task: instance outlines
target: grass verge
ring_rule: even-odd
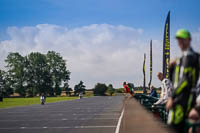
[[[4,98],[2,103],[1,101],[0,104],[0,108],[7,108],[21,106],[26,106],[36,104],[40,104],[40,97],[33,97],[29,98]],[[47,103],[62,101],[73,100],[79,98],[77,97],[47,97],[46,102]]]

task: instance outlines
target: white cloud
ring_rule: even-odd
[[[71,78],[70,82],[71,88],[75,84],[82,80],[83,80],[87,87],[87,88],[91,88],[98,82],[112,83],[116,87],[121,87],[123,81],[133,82],[137,85],[142,85],[143,83],[142,62],[143,64],[143,54],[147,52],[147,61],[146,65],[147,75],[147,83],[149,79],[148,71],[149,57],[149,42],[142,39],[143,29],[136,29],[122,25],[116,26],[105,24],[97,24],[69,29],[69,28],[56,25],[44,24],[40,24],[35,26],[18,28],[19,27],[8,27],[8,34],[11,39],[0,42],[0,63],[5,59],[9,52],[19,52],[23,55],[27,55],[29,53],[33,51],[38,51],[44,53],[50,50],[53,50],[60,53],[68,62],[68,68],[71,72]],[[159,82],[156,78],[156,72],[161,71],[162,65],[161,66],[162,56],[162,40],[153,40],[153,83],[159,86]],[[194,42],[198,44],[200,41],[199,37],[200,31],[194,34]],[[6,64],[2,63],[1,64],[0,69]],[[177,46],[173,48],[177,50]]]
[[[200,52],[200,27],[197,31],[192,33],[192,44],[194,48],[196,51]]]

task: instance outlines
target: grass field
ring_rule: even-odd
[[[36,104],[40,104],[40,97],[33,97],[29,98],[4,98],[2,103],[1,101],[0,104],[0,108],[6,108],[20,106],[26,106]],[[47,97],[46,102],[47,103],[62,101],[71,100],[77,99],[79,97],[71,97],[65,96],[62,96],[58,97]],[[93,93],[91,92],[85,92],[87,93],[83,96],[85,97],[89,97],[93,96]],[[135,91],[135,93],[143,93],[142,89],[141,91],[139,90],[140,91]],[[148,93],[150,93],[149,90]],[[158,93],[160,92],[159,90]]]
[[[2,103],[1,101],[0,104],[0,108],[6,108],[20,106],[26,106],[36,104],[40,104],[40,97],[34,97],[30,98],[4,98]],[[47,103],[54,102],[62,101],[71,100],[77,99],[79,97],[47,97],[46,101]]]

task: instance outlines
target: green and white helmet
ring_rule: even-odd
[[[176,38],[186,39],[191,38],[190,32],[184,29],[181,29],[177,31],[176,34]]]

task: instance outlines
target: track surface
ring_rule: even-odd
[[[123,96],[114,96],[112,97],[95,97],[79,99],[70,101],[66,101],[54,103],[49,103],[45,105],[35,105],[23,107],[18,107],[6,109],[0,109],[0,133],[115,133],[116,127],[122,110],[123,102]]]

